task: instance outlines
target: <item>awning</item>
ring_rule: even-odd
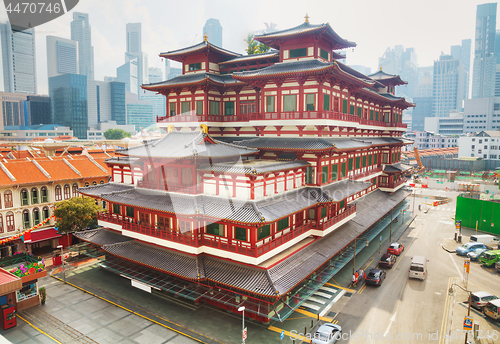
[[[61,237],[62,235],[58,233],[55,229],[56,228],[50,227],[52,228],[48,228],[37,230],[38,231],[33,231],[30,233],[25,233],[24,236],[24,243],[35,243],[53,239]]]
[[[22,283],[21,278],[20,278],[5,270],[0,268],[0,295],[5,295],[12,292],[19,290],[22,288]]]

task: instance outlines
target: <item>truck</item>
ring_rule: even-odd
[[[490,248],[495,250],[500,249],[499,245],[500,243],[499,239],[496,237],[492,235],[483,234],[481,235],[471,235],[470,238],[470,242],[474,242],[483,243]]]
[[[479,258],[479,261],[484,265],[488,267],[492,266],[493,265],[498,261],[500,261],[500,250],[492,250],[484,252]]]

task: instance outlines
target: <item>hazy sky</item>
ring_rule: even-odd
[[[149,66],[162,67],[158,53],[189,46],[202,41],[202,30],[206,20],[210,18],[218,18],[223,28],[223,48],[244,54],[245,44],[244,40],[249,32],[265,29],[264,22],[277,23],[277,29],[286,29],[303,23],[305,14],[309,13],[311,24],[329,23],[340,36],[357,43],[357,48],[347,50],[347,63],[351,65],[365,65],[375,71],[378,65],[378,59],[387,48],[400,44],[416,49],[419,67],[432,65],[442,52],[449,54],[450,46],[460,44],[462,39],[474,38],[476,6],[486,2],[475,0],[332,0],[327,1],[311,0],[251,0],[176,0],[81,0],[73,11],[89,13],[95,62],[95,78],[100,81],[106,76],[116,76],[116,68],[124,63],[126,22],[142,22],[143,51],[149,55]],[[36,28],[37,72],[39,93],[48,94],[46,52],[46,35],[53,35],[70,39],[70,23],[73,16],[70,12],[63,16]],[[5,8],[1,5],[0,19],[6,19]]]

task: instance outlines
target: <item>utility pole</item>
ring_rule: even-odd
[[[353,276],[355,273],[355,265],[356,249],[356,242],[357,238],[355,238],[354,243],[354,250],[353,265]]]
[[[389,242],[392,243],[392,231],[393,215],[393,209],[391,209],[391,217],[390,232],[390,238]]]

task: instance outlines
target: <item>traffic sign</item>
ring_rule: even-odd
[[[247,338],[247,330],[246,326],[244,330],[243,331],[243,335],[242,333],[243,339],[244,340],[248,339]]]
[[[283,340],[285,333],[284,329],[281,333],[280,338],[282,340]]]
[[[472,330],[473,324],[473,318],[468,316],[465,316],[463,326],[463,330]]]

